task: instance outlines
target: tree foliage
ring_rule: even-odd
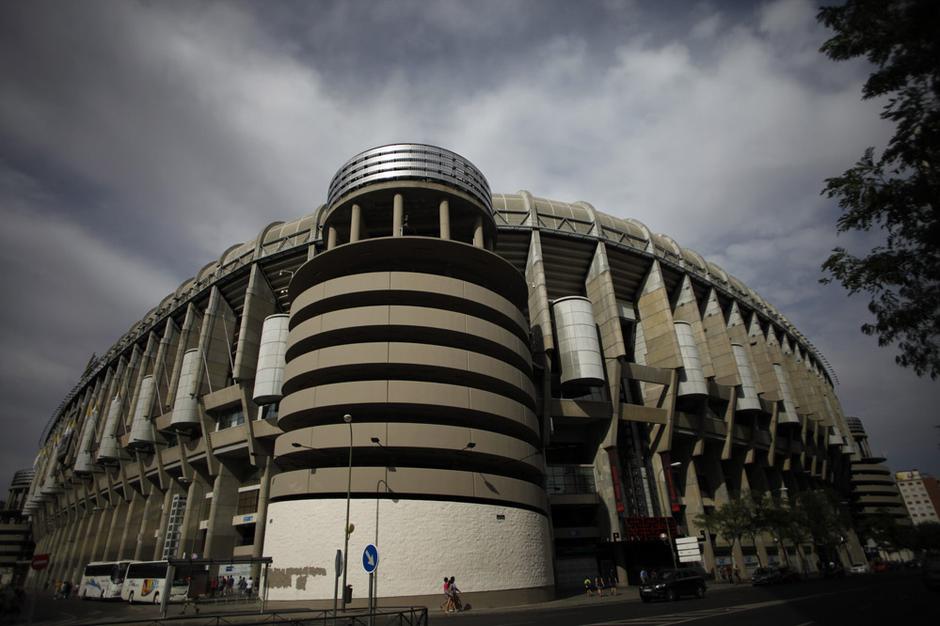
[[[879,508],[875,512],[860,516],[856,526],[860,538],[864,541],[870,540],[881,549],[894,550],[903,547],[909,547],[910,542],[904,529],[890,513],[887,509]]]
[[[742,536],[750,532],[753,527],[753,519],[748,501],[744,499],[735,499],[725,503],[712,511],[698,515],[695,520],[696,524],[706,529],[710,533],[715,534],[724,539],[731,546],[732,565],[736,570],[738,565],[734,563],[734,544],[740,542]]]
[[[935,379],[940,373],[940,159],[940,3],[935,0],[848,0],[844,6],[820,8],[817,19],[836,33],[820,49],[834,61],[864,57],[876,67],[863,86],[863,99],[886,98],[880,117],[894,124],[894,134],[880,155],[870,146],[857,162],[840,176],[827,179],[824,194],[837,200],[843,212],[838,221],[838,232],[882,230],[886,239],[861,258],[840,247],[835,249],[822,266],[827,275],[822,282],[837,280],[851,293],[869,293],[874,322],[862,325],[863,333],[877,336],[880,346],[898,343],[898,364]]]
[[[827,552],[835,548],[842,543],[847,529],[851,527],[851,520],[847,509],[841,506],[837,495],[833,492],[821,489],[798,492],[792,501],[792,507],[796,518],[795,523],[799,525],[816,547],[818,552]]]

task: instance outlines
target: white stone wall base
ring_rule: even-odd
[[[539,513],[510,507],[474,503],[380,499],[352,499],[350,521],[356,528],[350,538],[347,583],[353,585],[355,597],[367,596],[368,576],[362,567],[362,554],[366,544],[375,543],[381,556],[377,576],[378,595],[383,598],[441,593],[444,576],[454,576],[459,589],[465,593],[546,587],[554,585],[549,520]],[[342,549],[346,499],[312,499],[269,503],[263,555],[274,558],[269,572],[268,595],[269,600],[324,600],[333,598],[335,552]],[[379,535],[376,543],[376,507],[378,501]]]

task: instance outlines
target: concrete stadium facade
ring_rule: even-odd
[[[343,545],[348,490],[354,532],[348,537],[352,564],[368,542],[377,544],[381,555],[378,596],[400,598],[437,594],[442,576],[455,575],[463,592],[492,602],[542,599],[597,574],[633,581],[640,567],[670,562],[661,534],[701,536],[705,568],[720,566],[731,556],[727,544],[695,527],[695,516],[749,490],[779,497],[827,484],[849,492],[854,446],[824,359],[798,330],[754,291],[693,251],[635,221],[606,215],[585,202],[564,203],[523,193],[493,195],[483,174],[466,159],[445,149],[419,144],[397,144],[368,150],[343,164],[331,183],[326,204],[297,221],[268,224],[253,241],[233,246],[168,295],[86,370],[45,430],[25,511],[32,517],[38,552],[53,554],[51,570],[33,579],[76,578],[85,562],[123,558],[271,556],[270,599],[323,600],[332,597],[334,555]],[[815,568],[810,546],[779,546],[760,536],[753,545],[735,546],[736,561],[748,567],[784,559],[783,551]],[[361,598],[367,585],[364,572],[351,564],[347,576]]]

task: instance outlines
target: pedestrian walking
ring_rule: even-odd
[[[185,580],[187,584],[187,590],[184,597],[181,609],[181,615],[185,615],[187,608],[192,608],[197,616],[199,614],[199,610],[195,596],[192,591],[192,578],[187,576]]]
[[[642,585],[644,585],[648,584],[649,580],[649,575],[648,571],[644,568],[640,570],[640,580]]]
[[[451,596],[452,600],[453,609],[457,612],[461,611],[463,607],[459,594],[459,590],[455,582],[455,577],[451,576],[449,580],[449,592]]]
[[[595,580],[594,584],[598,594],[598,597],[604,597],[605,586],[604,581],[602,577],[598,576]]]
[[[249,577],[246,582],[246,592],[249,597],[252,595],[253,591],[254,584],[253,577],[249,576]]]
[[[594,594],[595,587],[593,582],[591,578],[587,577],[584,581],[584,585],[587,597],[592,597]]]
[[[450,603],[450,598],[449,587],[450,585],[449,578],[445,576],[443,580],[443,585],[442,587],[444,595],[444,599],[441,605],[441,610],[449,613]]]

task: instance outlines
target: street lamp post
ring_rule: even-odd
[[[668,504],[669,516],[666,523],[666,532],[660,535],[661,538],[667,538],[669,550],[672,558],[674,568],[678,568],[675,551],[672,541],[671,530],[669,520],[673,518],[671,503]],[[665,485],[665,468],[660,466],[659,473]],[[676,461],[669,464],[669,469],[681,466],[681,462]],[[666,495],[668,500],[669,495],[668,490],[668,485],[666,485]]]
[[[376,502],[375,530],[374,537],[374,545],[378,550],[379,524],[379,505],[380,501],[379,494],[379,487],[384,483],[387,494],[391,490],[386,479],[379,479],[376,484],[376,492],[375,496]],[[375,606],[377,609],[377,599],[378,595],[377,590],[378,574],[377,569],[374,572],[372,588]],[[381,442],[380,437],[371,437],[371,442],[381,447],[385,447]],[[388,467],[386,467],[386,472],[388,471]]]
[[[349,535],[351,534],[350,523],[351,476],[353,440],[352,419],[351,414],[345,414],[342,419],[349,427],[349,431],[350,441],[349,446],[347,488],[346,505],[346,514],[344,532],[345,537],[344,542],[343,560],[342,603],[342,610],[346,611],[346,593],[347,583],[348,553]]]

